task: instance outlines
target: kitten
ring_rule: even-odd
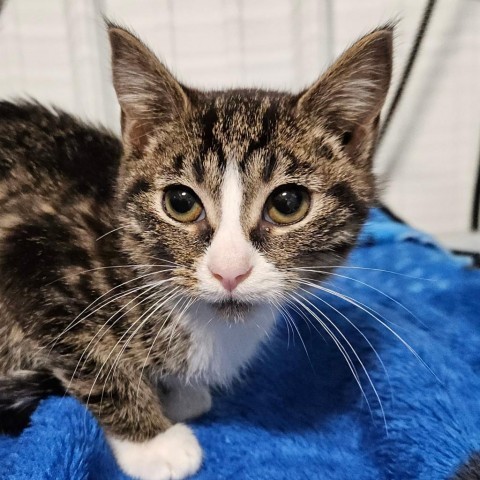
[[[197,471],[201,463],[202,451],[191,430],[181,422],[206,412],[212,406],[208,387],[227,384],[245,367],[274,326],[278,304],[302,284],[297,267],[338,265],[350,251],[375,196],[372,160],[381,110],[390,82],[392,54],[392,26],[377,29],[354,44],[314,85],[299,94],[254,90],[204,92],[181,85],[136,36],[121,27],[109,24],[114,86],[121,106],[122,142],[104,130],[91,127],[60,111],[52,111],[34,103],[0,103],[0,302],[0,409],[3,428],[19,426],[11,423],[14,412],[24,423],[42,396],[65,392],[84,402],[101,424],[122,470],[143,480],[182,478]],[[312,281],[323,281],[323,275],[310,273]]]

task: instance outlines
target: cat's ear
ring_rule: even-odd
[[[367,147],[372,147],[375,142],[379,120],[379,115],[387,94],[391,78],[392,62],[392,48],[393,26],[389,25],[364,36],[345,52],[340,57],[317,82],[299,96],[297,107],[301,115],[307,117],[312,122],[324,125],[340,137],[347,152],[355,156]]]
[[[125,141],[136,149],[142,151],[148,140],[150,134],[155,128],[164,126],[179,120],[188,111],[190,103],[184,90],[180,84],[149,48],[132,33],[113,24],[107,23],[112,53],[112,70],[114,87],[121,107],[122,121],[122,135]]]

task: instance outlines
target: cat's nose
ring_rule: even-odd
[[[231,292],[243,281],[249,276],[252,270],[252,266],[246,266],[234,268],[222,268],[211,266],[210,270],[214,278],[221,282],[222,286],[228,291]]]

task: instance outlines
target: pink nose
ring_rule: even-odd
[[[223,286],[227,291],[231,292],[243,281],[251,274],[252,268],[249,266],[247,270],[243,269],[232,269],[228,270],[226,269],[222,271],[215,269],[210,269],[211,273],[216,279],[220,281]]]

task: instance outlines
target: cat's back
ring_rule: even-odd
[[[32,190],[37,194],[57,194],[63,190],[68,190],[71,194],[88,195],[100,200],[108,200],[113,194],[121,153],[121,142],[113,135],[105,130],[94,127],[62,111],[47,108],[35,102],[18,102],[0,101],[0,181],[2,185],[1,194],[2,200],[7,200],[20,191],[24,194]]]
[[[88,124],[67,113],[45,107],[33,102],[15,102],[0,101],[0,279],[0,339],[0,373],[23,367],[15,352],[23,352],[23,361],[27,351],[36,349],[26,341],[23,332],[34,327],[42,330],[42,335],[47,335],[52,327],[45,324],[45,319],[76,316],[82,305],[90,303],[99,282],[93,275],[81,277],[78,273],[99,267],[109,262],[115,247],[111,236],[101,243],[96,240],[112,229],[112,211],[122,149],[120,141],[107,131]]]
[[[28,322],[40,311],[46,317],[55,317],[44,308],[59,308],[51,298],[63,298],[61,303],[73,308],[72,296],[80,301],[83,297],[73,288],[79,272],[101,266],[110,261],[114,247],[111,235],[103,243],[96,240],[114,228],[112,212],[122,148],[119,140],[107,131],[92,126],[66,113],[50,109],[35,103],[0,102],[0,278],[0,302],[3,306],[0,316],[0,336],[7,338],[12,333],[10,318]],[[0,372],[6,357],[1,351],[9,342],[0,342]],[[82,295],[89,296],[96,286],[87,284]]]

